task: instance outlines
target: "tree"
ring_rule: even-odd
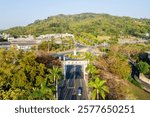
[[[150,69],[150,65],[148,63],[141,61],[139,63],[139,68],[140,72],[144,74],[148,74],[150,70],[148,69]]]
[[[61,74],[61,69],[56,66],[53,66],[51,70],[50,69],[51,77],[52,77],[54,81],[54,86],[55,84],[56,88],[55,98],[57,98],[57,93],[58,85],[57,87],[58,83],[57,85],[59,78],[60,80]]]
[[[117,52],[118,51],[113,50],[113,51],[111,50],[108,55],[105,59],[109,66],[108,67],[109,71],[110,71],[115,74],[121,78],[126,79],[128,79],[129,75],[130,77],[131,72],[131,68],[129,64],[128,65],[128,61],[127,57],[122,54]]]
[[[107,86],[105,85],[106,81],[105,80],[101,80],[98,76],[95,76],[93,82],[92,79],[89,83],[89,87],[93,88],[92,89],[92,99],[98,99],[96,100],[100,99],[100,97],[103,99],[105,99],[106,95],[105,93],[109,93],[109,90]]]
[[[85,53],[85,58],[83,59],[90,61],[88,62],[92,62],[94,58],[90,52],[86,52],[88,53]]]
[[[110,36],[108,35],[123,36],[127,36],[146,37],[144,36],[148,31],[149,33],[150,27],[149,20],[148,18],[146,22],[145,19],[138,19],[126,17],[117,17],[109,15],[103,14],[87,14],[83,13],[85,14],[71,15],[63,15],[53,16],[43,20],[37,22],[37,21],[25,27],[17,27],[2,31],[0,31],[2,33],[8,33],[15,37],[19,37],[19,35],[26,35],[31,34],[37,36],[45,34],[54,33],[72,33],[76,35],[80,35],[78,37],[78,42],[82,42],[83,44],[92,45],[97,41],[97,42],[100,40],[97,40],[97,36],[101,35],[105,35]]]
[[[100,72],[96,69],[96,67],[91,63],[89,64],[88,65],[86,69],[89,73],[89,77],[92,78],[94,78],[92,77]]]
[[[29,99],[39,100],[43,99],[41,100],[49,100],[50,98],[50,100],[54,99],[54,94],[53,96],[52,88],[51,90],[48,86],[47,88],[46,81],[46,80],[42,83],[41,84],[40,88],[35,88],[33,89],[33,93],[29,95]]]
[[[16,50],[12,48],[10,50],[6,50],[0,49],[0,95],[0,99],[54,99],[55,86],[54,85],[54,76],[56,80],[58,78],[57,73],[54,71],[58,71],[58,69],[50,69],[52,64],[53,65],[59,66],[57,59],[56,62],[53,58],[49,58],[47,62],[43,61],[47,59],[41,60],[43,58],[38,58],[34,52],[24,52]],[[49,63],[51,63],[51,65],[45,65]],[[56,73],[56,75],[55,75],[51,73]],[[61,73],[60,71],[59,74]]]

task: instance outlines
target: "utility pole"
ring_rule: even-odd
[[[49,44],[49,39],[48,42],[48,54],[49,52],[49,47],[50,49]]]
[[[74,90],[75,88],[75,74],[76,66],[74,64]]]
[[[63,56],[64,69],[64,78],[66,81],[66,69],[65,60],[65,56]]]
[[[76,93],[75,88],[75,74],[76,66],[74,65],[73,64],[74,68],[74,73],[73,84],[74,82],[73,91],[73,95],[77,94]]]

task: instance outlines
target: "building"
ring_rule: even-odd
[[[0,42],[0,48],[2,48],[9,49],[11,46],[10,42]]]
[[[11,47],[13,47],[19,50],[28,51],[32,49],[33,48],[37,50],[38,48],[38,44],[39,46],[40,42],[36,40],[13,40],[10,42],[0,42],[0,48],[9,49]]]
[[[0,39],[4,38],[3,37],[1,33],[0,35]]]
[[[13,39],[15,40],[11,40],[11,45],[17,49],[20,50],[26,51],[30,50],[34,47],[36,49],[38,49],[38,45],[39,45],[41,41],[37,40],[33,40],[19,39]]]
[[[56,39],[60,38],[69,37],[73,39],[74,39],[74,35],[66,33],[67,34],[49,34],[41,35],[38,37],[36,38],[39,40],[46,41],[50,41],[52,39]]]
[[[35,41],[34,36],[30,35],[26,36],[27,35],[22,35],[18,38],[10,37],[10,35],[8,34],[2,33],[4,34],[0,34],[0,38],[7,39],[8,42],[4,43],[2,43],[0,44],[0,48],[8,48],[6,49],[10,48],[10,46],[14,47],[19,50],[27,51],[32,49],[34,46],[37,50],[38,49],[38,45],[44,41],[50,41],[54,39],[54,43],[57,44],[62,44],[62,38],[65,37],[70,37],[75,43],[74,39],[74,35],[66,33],[67,34],[52,34],[40,35],[40,36],[36,38],[36,39]],[[63,44],[65,44],[64,42]]]
[[[9,38],[10,36],[10,34],[2,33],[1,35],[0,33],[0,38],[5,39]]]

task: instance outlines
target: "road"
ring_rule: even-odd
[[[74,49],[72,49],[68,50],[55,53],[49,55],[55,57],[63,56],[70,53],[73,53],[75,49],[77,52],[87,52],[91,47],[92,46],[88,46],[82,45],[77,43],[75,46],[77,47]]]
[[[60,89],[59,92],[59,99],[62,100],[86,100],[87,98],[87,94],[86,89],[85,82],[83,78],[83,76],[82,67],[79,65],[73,66],[75,65],[67,65],[66,68],[66,78],[64,82],[64,86],[60,88],[58,89]],[[78,88],[81,87],[82,87],[82,94],[80,97],[78,94]]]
[[[143,81],[139,78],[140,76],[140,72],[136,66],[136,63],[130,60],[129,59],[130,66],[131,64],[132,71],[131,75],[133,79],[134,77],[134,81],[135,80],[140,83],[140,84],[143,88],[145,90],[148,92],[150,92],[150,85],[147,83]]]
[[[61,81],[61,83],[59,87],[58,88],[58,99],[61,100],[87,100],[88,98],[86,88],[87,90],[85,82],[83,78],[83,76],[82,67],[79,65],[74,66],[72,65],[68,65],[70,66],[66,66],[66,73],[65,77],[66,76],[65,80]],[[55,54],[51,54],[51,56],[55,57],[59,57],[62,61],[64,59],[64,55],[66,54],[73,53],[74,51],[74,49],[70,49],[72,50],[62,51],[64,52],[59,52]],[[90,46],[88,46],[82,45],[77,43],[76,46],[76,51],[79,52],[85,52],[89,51],[90,48],[92,50]],[[82,87],[82,94],[80,97],[78,94],[78,88],[81,87]],[[69,60],[72,58],[69,58],[65,57],[65,60]]]

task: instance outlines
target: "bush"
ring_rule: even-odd
[[[140,72],[144,74],[149,74],[150,72],[149,68],[150,70],[150,65],[148,63],[141,61],[138,63]]]

